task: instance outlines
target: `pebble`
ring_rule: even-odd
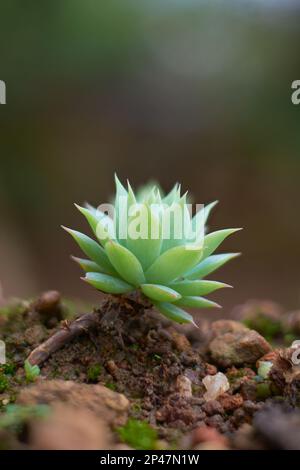
[[[216,366],[212,365],[213,364],[206,363],[205,368],[206,366],[206,370],[205,370],[207,375],[215,375],[217,372],[217,370]]]
[[[243,382],[240,389],[241,393],[242,397],[243,395],[244,400],[249,400],[253,401],[256,400],[257,392],[257,384],[252,380],[246,380],[248,381]]]
[[[215,428],[207,426],[203,425],[205,426],[200,426],[195,429],[192,434],[192,442],[193,448],[194,448],[200,444],[207,443],[218,445],[226,447],[228,445],[228,441],[226,437],[220,434]]]
[[[184,351],[185,351],[191,348],[191,345],[187,337],[175,331],[172,334],[172,339],[175,346],[177,350],[181,352]]]
[[[223,408],[226,412],[235,410],[241,407],[243,404],[244,399],[243,399],[242,395],[239,394],[231,395],[227,393],[223,393],[218,399],[219,402]]]
[[[27,328],[24,334],[25,339],[28,344],[31,345],[38,344],[43,341],[46,335],[45,330],[43,326],[39,324],[34,325],[34,326]]]
[[[222,367],[239,366],[247,364],[250,365],[255,364],[257,360],[270,351],[271,351],[271,347],[267,341],[260,334],[253,330],[250,330],[242,326],[241,330],[239,327],[234,331],[219,334],[209,343],[209,351],[215,363]]]
[[[50,291],[48,291],[41,294],[41,295],[34,304],[35,310],[41,313],[48,312],[50,312],[56,309],[59,305],[61,300],[61,296],[59,292],[54,290]]]
[[[213,375],[207,375],[202,381],[207,391],[204,395],[204,399],[207,401],[211,400],[215,400],[218,396],[230,389],[230,385],[227,378],[225,374],[218,372],[218,373],[212,376]]]
[[[270,372],[273,366],[273,363],[269,361],[259,361],[258,374],[258,375],[264,379],[268,378]]]
[[[115,376],[118,370],[118,368],[114,361],[113,360],[109,360],[106,365],[107,370],[109,371],[112,376]]]
[[[211,400],[207,402],[202,406],[202,410],[209,416],[212,416],[216,414],[223,414],[224,412],[224,410],[220,402],[216,400]]]
[[[183,375],[179,375],[176,379],[176,388],[181,397],[187,398],[191,398],[192,396],[192,384],[191,380],[187,377]]]

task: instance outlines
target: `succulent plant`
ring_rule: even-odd
[[[100,208],[95,208],[90,205],[83,207],[75,205],[86,218],[97,241],[80,232],[64,227],[72,236],[89,259],[73,258],[87,274],[82,279],[100,291],[111,294],[125,294],[139,289],[164,316],[179,323],[193,322],[193,317],[181,307],[202,308],[220,307],[216,303],[203,297],[219,289],[230,286],[221,282],[202,279],[235,257],[239,253],[212,254],[228,236],[240,229],[225,229],[205,234],[204,228],[209,215],[217,201],[204,206],[192,217],[187,207],[187,194],[181,195],[181,187],[177,183],[167,195],[163,196],[155,184],[138,193],[140,197],[135,195],[129,183],[126,190],[116,176],[116,192],[113,216]]]

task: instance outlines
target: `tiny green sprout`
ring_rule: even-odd
[[[162,360],[160,359],[162,359],[160,355],[156,354],[154,354],[153,357],[155,360],[160,361]]]
[[[222,282],[203,279],[238,255],[238,253],[213,254],[224,240],[239,229],[232,228],[206,233],[206,223],[210,213],[217,201],[204,206],[197,207],[194,215],[186,194],[181,194],[181,186],[177,183],[167,195],[163,195],[157,185],[149,185],[135,194],[129,183],[126,189],[116,176],[116,193],[113,206],[108,204],[95,208],[90,205],[83,207],[75,205],[86,219],[93,233],[93,238],[75,230],[63,227],[75,240],[87,258],[73,258],[85,272],[83,280],[101,292],[118,295],[126,294],[133,291],[140,291],[164,316],[178,323],[194,323],[192,317],[184,308],[211,308],[220,306],[205,296],[221,288],[232,287]]]
[[[130,418],[124,426],[118,428],[117,431],[119,435],[122,442],[126,443],[135,449],[140,450],[151,450],[156,448],[157,434],[156,430],[154,429],[146,422]]]
[[[1,393],[7,390],[7,389],[9,385],[8,379],[6,378],[4,374],[1,374],[0,377],[0,393]]]
[[[7,375],[14,375],[16,371],[16,365],[12,363],[5,363],[7,364],[3,364],[0,368],[6,376]]]
[[[25,376],[27,384],[28,383],[34,382],[39,375],[40,373],[40,368],[36,365],[31,365],[29,361],[27,359],[24,364]]]
[[[97,382],[98,379],[102,369],[101,365],[97,364],[93,364],[95,365],[90,366],[87,371],[87,378],[89,382]]]
[[[105,385],[107,388],[113,391],[117,390],[116,389],[116,384],[112,382],[106,382]]]

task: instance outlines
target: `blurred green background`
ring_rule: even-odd
[[[43,289],[60,289],[64,294],[94,300],[98,295],[80,281],[78,267],[71,262],[68,255],[78,253],[71,239],[60,228],[61,223],[74,228],[87,228],[72,203],[87,200],[94,204],[108,201],[113,191],[113,174],[116,170],[121,179],[129,177],[134,187],[155,178],[166,191],[177,181],[192,193],[196,202],[203,203],[219,198],[220,203],[211,220],[211,228],[242,226],[245,230],[226,242],[223,249],[243,251],[243,257],[226,266],[217,278],[233,284],[236,288],[215,296],[227,309],[249,298],[269,298],[281,302],[288,308],[300,307],[299,261],[300,257],[299,231],[300,107],[291,104],[291,82],[300,78],[300,2],[273,0],[182,1],[176,0],[108,0],[65,0],[37,1],[1,0],[0,77],[7,85],[7,104],[0,106],[0,199],[1,219],[0,242],[0,280],[4,296],[29,296]]]

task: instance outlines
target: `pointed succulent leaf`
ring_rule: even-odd
[[[158,283],[166,285],[183,275],[194,266],[198,263],[202,255],[202,248],[198,248],[190,246],[186,246],[182,246],[174,247],[159,256],[145,273],[147,281],[150,283]]]
[[[170,284],[170,287],[178,292],[184,296],[200,296],[207,295],[221,288],[230,287],[229,285],[221,282],[208,280],[183,280],[181,281],[176,281]]]
[[[112,240],[116,239],[114,222],[108,215],[104,214],[102,218],[98,221],[96,228],[96,236],[104,248],[108,240]]]
[[[206,226],[207,221],[212,210],[218,203],[220,201],[216,200],[204,206],[204,223]]]
[[[128,208],[130,208],[130,206],[137,204],[137,201],[133,190],[128,180],[127,179],[128,193]]]
[[[115,239],[115,235],[114,222],[110,217],[99,210],[94,208],[90,209],[75,204],[76,208],[85,216],[94,233],[97,237],[103,247],[107,241],[107,240],[111,239]]]
[[[220,308],[220,305],[215,302],[214,302],[203,297],[195,296],[185,296],[175,302],[176,305],[184,307],[195,308]]]
[[[139,212],[136,216],[136,220],[139,225],[140,231],[141,233],[136,233],[134,239],[130,232],[127,241],[127,247],[140,261],[144,270],[148,269],[148,268],[160,254],[162,243],[160,222],[159,221],[159,217],[155,212],[151,210],[151,207],[146,204],[138,204]],[[129,230],[133,228],[132,225],[134,222],[134,217],[128,217]],[[145,233],[143,233],[144,229]]]
[[[113,266],[123,279],[134,286],[138,286],[145,282],[145,278],[141,264],[134,254],[126,248],[116,242],[112,241],[108,241],[105,246],[105,250],[110,261]]]
[[[91,212],[96,213],[98,212],[98,209],[89,203],[87,202],[85,202],[84,205],[84,207],[91,211]]]
[[[241,253],[227,253],[214,255],[208,257],[202,261],[185,275],[186,278],[192,280],[198,279],[202,279],[203,277],[207,276],[219,268],[232,259],[238,257]]]
[[[157,201],[157,195],[155,186],[153,186],[146,197],[143,202],[147,203],[148,205],[155,204]]]
[[[103,248],[95,241],[89,237],[75,230],[70,229],[62,226],[68,233],[70,233],[85,254],[101,268],[104,273],[115,275],[116,272],[108,258]]]
[[[85,281],[97,289],[104,292],[112,294],[123,294],[134,290],[134,287],[122,280],[118,278],[108,275],[100,273],[94,272],[88,272],[83,280]]]
[[[175,202],[170,206],[165,209],[162,215],[162,234],[163,238],[162,253],[174,247],[194,242],[194,240],[190,238],[191,228],[191,219],[189,211],[187,206],[184,201],[186,198],[186,193],[181,200],[177,202]]]
[[[206,225],[207,221],[211,211],[215,207],[218,202],[217,200],[205,205],[196,213],[192,221],[193,227],[194,229],[197,223],[197,219],[200,219],[202,224]]]
[[[212,254],[225,239],[230,235],[242,229],[239,228],[234,228],[230,229],[226,229],[220,230],[210,233],[204,237],[204,246],[203,259],[204,259]]]
[[[173,202],[178,200],[178,191],[179,185],[180,184],[176,183],[169,193],[163,198],[162,202],[167,205],[171,205]]]
[[[97,225],[103,214],[99,213],[101,212],[93,208],[94,209],[85,208],[87,207],[82,207],[75,203],[75,207],[84,215],[92,229],[93,233],[96,234]]]
[[[178,323],[194,323],[193,317],[188,313],[182,309],[171,303],[163,302],[154,302],[154,304],[159,311],[166,317],[169,319]]]
[[[142,292],[148,297],[156,301],[163,302],[173,302],[181,298],[180,294],[174,290],[168,287],[162,285],[152,284],[142,284],[141,287]]]
[[[78,263],[81,268],[86,272],[102,272],[101,268],[93,261],[88,259],[79,258],[74,256],[70,257],[77,263]]]
[[[158,198],[158,193],[159,193],[161,189],[158,183],[154,180],[148,182],[148,183],[143,185],[138,188],[135,194],[136,198],[137,201],[141,203],[146,202],[148,199],[150,194],[154,192],[156,196],[155,200],[159,199]]]
[[[191,226],[192,226],[193,235],[193,239],[196,241],[200,241],[200,240],[205,232],[205,227],[209,216],[211,211],[218,202],[219,201],[215,201],[208,204],[206,205],[199,210],[195,215],[192,220]]]
[[[115,173],[116,194],[114,207],[115,211],[114,218],[115,216],[115,224],[116,236],[120,243],[125,246],[126,244],[126,238],[120,237],[120,224],[122,224],[123,217],[127,222],[127,211],[128,195],[127,191],[118,178]]]
[[[116,173],[114,174],[116,189],[116,197],[121,196],[127,196],[127,191],[119,179]]]

